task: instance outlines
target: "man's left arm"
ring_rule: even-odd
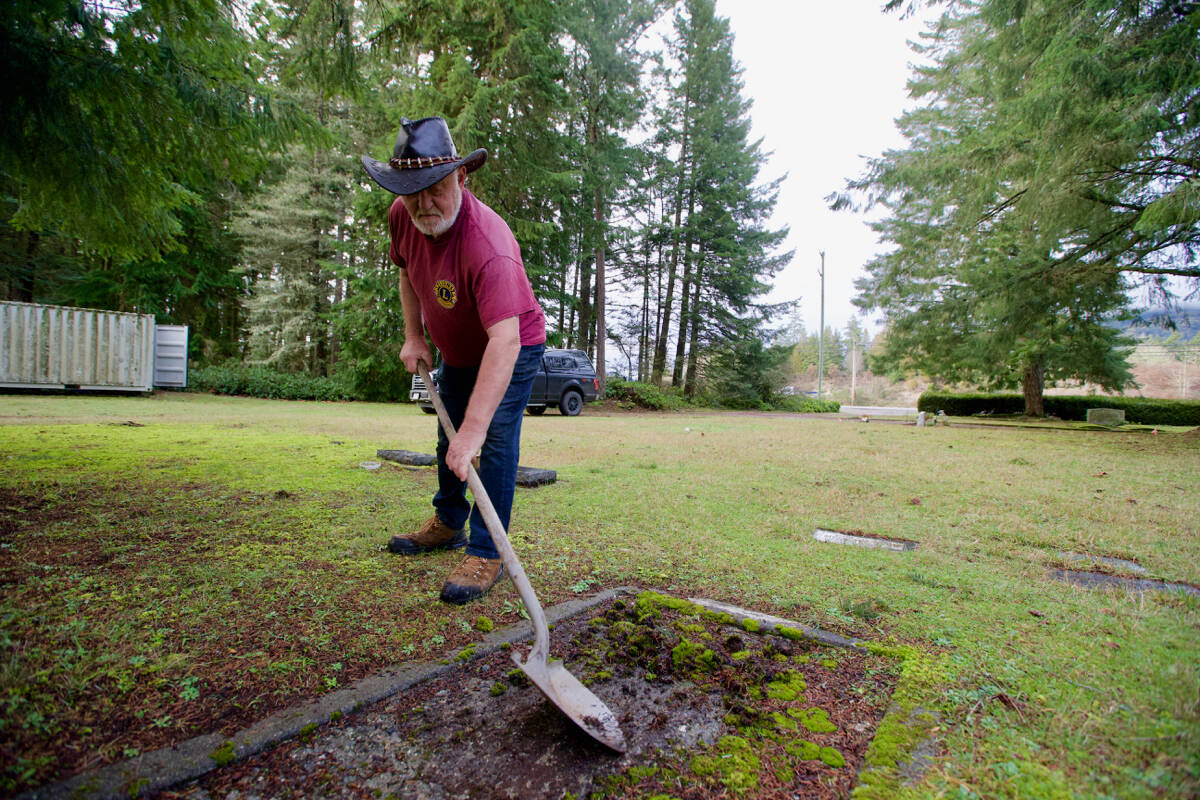
[[[481,363],[475,386],[469,399],[464,419],[447,452],[446,464],[461,480],[466,480],[470,462],[484,442],[493,417],[511,382],[514,368],[521,349],[519,317],[514,316],[496,323],[487,329],[488,340]]]

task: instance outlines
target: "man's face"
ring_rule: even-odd
[[[465,182],[466,172],[465,168],[459,168],[438,182],[414,195],[399,195],[413,223],[421,233],[435,238],[447,232],[455,222],[461,206],[462,188]]]

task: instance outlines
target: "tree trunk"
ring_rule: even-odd
[[[1024,397],[1025,411],[1025,416],[1038,417],[1045,417],[1044,404],[1044,371],[1041,363],[1033,363],[1025,366],[1022,376],[1022,389]]]
[[[699,350],[701,313],[700,304],[700,298],[702,282],[702,264],[698,259],[695,270],[693,282],[695,286],[693,298],[691,304],[691,328],[690,339],[691,347],[689,351],[684,390],[685,395],[690,398],[695,396],[698,390],[698,354]]]
[[[606,372],[605,353],[606,340],[605,301],[605,248],[603,242],[597,247],[595,256],[596,262],[596,285],[595,302],[596,322],[595,347],[596,361],[595,366],[602,393],[604,388]],[[599,205],[599,198],[597,192],[597,204],[596,215],[599,221],[602,216],[602,210]]]
[[[683,192],[689,154],[689,141],[690,95],[685,93],[682,124],[681,149],[679,161],[680,166],[676,190],[674,228],[672,238],[672,258],[669,270],[667,289],[662,308],[662,322],[656,344],[652,376],[652,382],[657,386],[661,386],[665,364],[666,352],[669,335],[676,272],[678,265],[681,218],[684,196]]]

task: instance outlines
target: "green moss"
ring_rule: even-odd
[[[688,766],[695,775],[702,777],[707,777],[716,773],[717,769],[717,761],[712,756],[704,755],[696,755],[692,759]]]
[[[463,662],[472,658],[475,654],[476,648],[476,644],[471,644],[461,650],[455,657],[455,661]]]
[[[753,748],[747,740],[739,736],[726,735],[718,741],[717,747],[721,757],[718,762],[721,782],[730,790],[736,794],[744,794],[758,788],[758,773],[761,763]]]
[[[634,766],[629,768],[628,772],[629,776],[639,781],[655,776],[660,769],[656,766]]]
[[[710,671],[716,667],[716,656],[713,651],[695,642],[684,639],[672,649],[672,661],[677,671],[683,673],[695,671]]]
[[[509,642],[504,642],[500,645],[500,649],[504,651],[510,651],[513,645]]]
[[[803,760],[818,760],[820,757],[820,747],[813,742],[801,739],[798,739],[785,744],[785,749],[788,754],[796,758]]]
[[[502,682],[495,682],[491,688],[490,692],[491,696],[496,697],[506,693],[508,686]]]
[[[777,728],[784,731],[797,731],[798,727],[797,722],[789,717],[777,712],[773,712],[772,717],[775,721]]]
[[[214,763],[219,767],[223,767],[228,765],[236,759],[236,755],[234,749],[234,745],[232,741],[226,740],[221,747],[209,754]]]
[[[836,726],[829,720],[828,712],[824,709],[814,707],[807,709],[789,709],[788,714],[797,717],[805,728],[815,733],[826,733],[836,731]]]
[[[334,710],[329,717],[330,723],[339,721],[343,716],[342,712],[338,710]]]
[[[799,629],[784,625],[777,625],[774,630],[776,634],[793,641],[798,641],[807,638],[805,632]]]
[[[495,627],[494,622],[489,618],[485,616],[480,616],[475,622],[475,630],[485,633],[493,631]]]
[[[749,650],[741,650],[730,654],[731,659],[735,661],[739,661],[744,660],[750,657],[753,653]]]
[[[834,669],[838,666],[838,662],[833,659],[825,659],[822,661],[822,665],[830,669]]]
[[[806,684],[800,673],[788,672],[781,674],[767,684],[766,690],[768,698],[792,702],[802,697],[802,693],[806,688]]]
[[[845,765],[845,760],[843,755],[837,750],[831,747],[820,747],[820,760],[830,767],[839,768]]]
[[[315,723],[309,723],[301,728],[296,737],[301,741],[304,742],[311,740],[314,736],[319,726]]]
[[[639,622],[661,614],[660,608],[667,608],[721,624],[734,624],[736,620],[730,615],[723,612],[715,612],[686,600],[651,591],[644,591],[639,594],[634,605],[634,614]]]
[[[774,771],[775,778],[780,782],[784,784],[790,784],[795,778],[795,772],[788,764],[780,764],[775,766]]]
[[[742,628],[751,633],[758,633],[760,628],[759,620],[747,617],[742,620]]]

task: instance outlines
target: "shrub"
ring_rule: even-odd
[[[1085,420],[1088,408],[1110,408],[1124,410],[1127,422],[1149,425],[1172,425],[1185,426],[1200,425],[1200,402],[1194,401],[1147,398],[1081,395],[1061,396],[1044,396],[1044,407],[1047,414],[1066,420]],[[980,414],[1021,414],[1025,411],[1023,395],[1012,393],[999,394],[979,393],[956,394],[927,391],[918,399],[918,410],[932,413],[941,410],[952,416],[970,416]]]
[[[605,387],[605,397],[620,403],[653,410],[675,410],[687,404],[677,392],[655,386],[651,384],[614,377],[608,377]]]
[[[779,396],[774,405],[776,409],[797,413],[837,413],[840,409],[840,402],[832,400],[820,400],[804,396]]]
[[[189,387],[195,391],[205,391],[217,394],[240,395],[273,399],[302,400],[343,400],[358,399],[347,380],[341,376],[329,377],[284,373],[261,366],[246,366],[231,361],[224,364],[195,368],[189,371]]]

